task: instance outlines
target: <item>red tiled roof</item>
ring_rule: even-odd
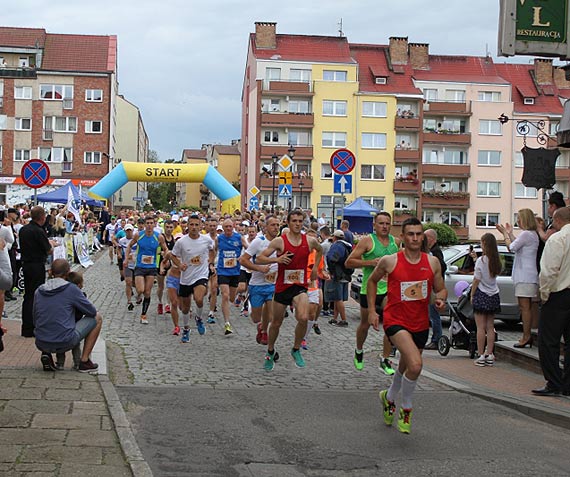
[[[207,153],[206,149],[185,149],[183,152],[183,157],[186,159],[206,159],[206,155]]]
[[[215,144],[214,149],[218,154],[223,155],[239,155],[240,153],[237,145],[216,145]]]
[[[298,35],[276,35],[276,41],[277,45],[275,49],[258,49],[255,44],[255,34],[251,33],[250,38],[252,50],[256,58],[261,59],[272,59],[313,62],[354,63],[354,61],[351,57],[348,42],[345,37],[314,36]]]
[[[432,81],[463,82],[470,82],[490,84],[508,84],[497,71],[496,65],[490,57],[460,56],[436,55],[430,55],[429,60],[429,70],[414,70],[414,76],[417,80]]]
[[[116,36],[80,35],[56,34],[48,34],[46,39],[44,55],[42,65],[43,70],[95,72],[107,72],[115,70],[116,52]]]
[[[37,48],[35,47],[43,48],[46,36],[46,32],[44,29],[28,28],[0,27],[0,46],[7,47],[32,48]]]

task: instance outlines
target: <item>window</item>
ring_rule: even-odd
[[[476,213],[476,227],[495,227],[499,222],[499,213]]]
[[[322,147],[346,147],[346,132],[322,132]]]
[[[362,197],[362,199],[366,202],[367,202],[374,207],[380,210],[384,210],[385,198],[383,197],[374,196],[370,197]]]
[[[501,166],[501,151],[482,150],[478,150],[478,165],[483,166]]]
[[[57,147],[51,148],[45,148],[39,147],[39,159],[46,161],[44,162],[60,163],[64,162],[65,158],[69,158],[72,157],[72,149],[70,148]]]
[[[361,165],[361,180],[385,180],[385,165]]]
[[[500,197],[501,183],[499,182],[491,182],[477,181],[477,195],[481,197]]]
[[[555,121],[550,121],[549,126],[549,135],[554,136],[557,134],[559,126],[559,122]]]
[[[31,131],[32,127],[32,122],[31,118],[15,118],[15,130],[24,131]]]
[[[271,99],[270,101],[270,105],[269,110],[272,112],[279,112],[280,110],[280,100],[278,99]]]
[[[425,88],[427,89],[423,89],[424,99],[427,101],[437,101],[438,97],[438,90],[436,89],[431,89]]]
[[[452,226],[465,226],[466,222],[466,214],[459,212],[460,211],[440,210],[437,222],[446,224]],[[436,215],[437,218],[437,212]]]
[[[346,82],[347,80],[347,71],[325,70],[323,72],[323,80],[326,81],[331,81]]]
[[[446,101],[453,102],[459,102],[457,103],[465,102],[465,90],[460,90],[450,89],[445,91],[446,97]]]
[[[497,120],[480,120],[479,125],[479,130],[480,134],[487,135],[502,135],[502,130],[501,123]]]
[[[102,133],[102,121],[89,120],[85,120],[85,132],[88,133]]]
[[[25,68],[29,67],[29,57],[19,57],[19,59],[18,66],[21,68]]]
[[[333,175],[332,169],[330,165],[331,164],[321,164],[321,178],[324,179],[332,179]]]
[[[279,81],[281,78],[281,69],[279,68],[266,68],[266,79],[270,81]]]
[[[409,209],[410,202],[410,198],[407,196],[395,196],[395,209]]]
[[[321,203],[332,204],[333,202],[333,196],[327,195],[321,195],[320,197],[320,201]]]
[[[295,146],[310,146],[311,144],[310,133],[307,131],[289,131],[288,136],[288,144]]]
[[[346,116],[347,112],[347,101],[339,101],[323,100],[323,115],[328,116]]]
[[[84,159],[84,163],[87,164],[101,164],[101,153],[99,152],[85,152]]]
[[[73,117],[68,117],[44,116],[44,125],[43,129],[47,131],[64,132],[77,132],[77,118]]]
[[[308,177],[311,176],[311,167],[309,162],[307,162],[295,161],[294,167],[294,171],[300,174],[303,174]]]
[[[311,80],[311,70],[301,69],[291,69],[290,72],[290,80],[296,82],[310,82]]]
[[[500,102],[501,98],[501,93],[499,92],[483,91],[479,91],[478,94],[478,101],[491,102]]]
[[[536,188],[528,188],[523,185],[525,184],[519,183],[515,183],[515,198],[536,198],[538,197],[538,193]]]
[[[362,133],[362,148],[385,149],[386,147],[386,133]]]
[[[522,152],[518,151],[520,152],[516,152],[514,157],[515,167],[524,167],[524,161]]]
[[[14,98],[17,99],[32,99],[32,87],[30,86],[15,86],[14,91]]]
[[[73,99],[73,85],[63,85],[45,84],[41,84],[40,87],[40,100],[56,100]]]
[[[28,161],[30,158],[30,150],[21,149],[17,149],[15,150],[14,151],[14,161]]]
[[[362,115],[368,117],[386,117],[387,113],[387,102],[380,102],[364,101],[362,105]]]
[[[524,104],[527,105],[534,105],[535,103],[535,98],[531,97],[525,97],[523,100]]]
[[[70,149],[69,154],[64,154],[62,168],[62,172],[66,173],[72,172],[73,159],[72,155],[72,151]]]
[[[0,130],[6,130],[7,126],[7,115],[0,115]]]
[[[267,142],[278,142],[279,140],[279,135],[278,131],[265,131],[264,134],[264,141]]]
[[[309,113],[309,101],[303,100],[289,100],[288,107],[288,112],[291,113]]]
[[[445,149],[443,156],[444,156],[443,164],[458,165],[467,164],[467,152],[459,150]]]
[[[102,102],[103,98],[103,91],[100,89],[87,89],[85,92],[85,101],[90,102]]]

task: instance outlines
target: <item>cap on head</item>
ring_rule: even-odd
[[[134,229],[133,225],[129,224],[127,224],[124,228],[124,230],[125,232],[130,230],[131,231],[135,230]]]
[[[179,221],[179,215],[177,214],[173,214],[171,218],[172,221]]]
[[[344,239],[345,237],[345,235],[343,231],[341,230],[335,230],[335,231],[333,235],[335,237]]]

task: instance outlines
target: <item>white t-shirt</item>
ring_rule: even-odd
[[[208,279],[209,273],[209,252],[214,249],[214,242],[208,235],[201,235],[196,239],[191,238],[189,235],[185,235],[176,242],[172,252],[181,262],[187,264],[188,268],[183,271],[181,269],[180,284],[185,285],[191,285],[202,279]]]
[[[106,225],[105,229],[107,232],[107,240],[111,241],[115,234],[117,226],[117,223],[114,224],[110,223]]]
[[[128,261],[127,268],[134,270],[137,252],[137,242],[131,248],[131,253],[129,258],[128,256]],[[126,259],[126,253],[128,246],[133,238],[129,239],[125,236],[126,237],[121,237],[118,241],[118,243],[121,248],[123,252],[123,255]]]
[[[265,285],[270,285],[274,284],[277,276],[278,264],[271,264],[270,269],[268,273],[264,273],[256,271],[252,271],[252,276],[248,285],[254,286]],[[255,262],[255,257],[263,252],[269,245],[270,241],[263,236],[254,239],[245,252],[252,258],[252,262]],[[274,252],[271,256],[275,256]]]
[[[474,278],[480,280],[478,287],[481,291],[487,295],[491,296],[499,293],[499,289],[497,283],[496,277],[492,277],[489,271],[488,261],[488,257],[484,256],[480,256],[477,260],[475,264],[474,274]]]

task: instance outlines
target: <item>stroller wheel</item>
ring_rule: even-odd
[[[448,337],[444,335],[439,338],[438,343],[438,351],[441,356],[445,356],[449,353],[450,347],[450,341]]]

